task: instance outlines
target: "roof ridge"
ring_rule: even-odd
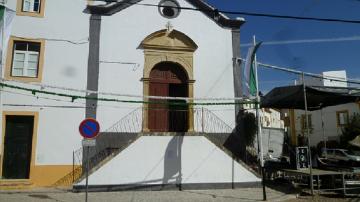
[[[196,8],[201,12],[220,26],[224,28],[239,29],[241,25],[245,22],[243,19],[231,19],[226,15],[220,12],[214,7],[202,0],[184,0],[186,1]],[[144,0],[122,0],[118,2],[111,2],[107,4],[103,5],[88,5],[84,12],[86,13],[99,15],[110,16]]]

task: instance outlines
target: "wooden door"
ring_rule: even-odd
[[[185,100],[170,100],[169,102],[175,104],[169,104],[169,131],[174,132],[186,132],[188,129],[188,105],[187,105]],[[187,97],[188,92],[187,88],[187,84],[169,84],[169,96],[172,97]]]
[[[28,179],[29,177],[31,157],[32,147],[32,141],[34,122],[34,116],[6,116],[6,125],[5,136],[4,149],[3,172],[3,177],[6,179]]]
[[[167,102],[166,100],[156,99],[150,99],[149,110],[148,108],[149,116],[149,127],[150,131],[163,132],[169,131],[168,130],[168,107]],[[165,96],[165,97],[169,96],[168,93],[168,84],[166,83],[151,83],[149,91],[150,95],[157,96]],[[158,104],[152,104],[154,103],[160,103]]]
[[[174,100],[154,99],[150,99],[150,102],[157,102],[155,103],[150,103],[148,110],[148,126],[150,131],[159,132],[183,132],[187,131],[188,127],[188,115],[186,103],[185,101]],[[187,97],[188,95],[187,78],[186,74],[181,67],[173,63],[165,62],[156,65],[150,73],[149,95],[152,96],[175,97]],[[173,102],[177,102],[178,105],[174,105]],[[183,102],[184,104],[179,105],[179,102]]]

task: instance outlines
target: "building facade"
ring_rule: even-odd
[[[213,144],[197,133],[223,132],[230,133],[235,123],[235,105],[223,106],[209,104],[215,101],[203,101],[202,108],[192,104],[198,102],[196,98],[232,98],[241,96],[241,69],[237,60],[240,56],[240,26],[244,23],[244,19],[231,19],[218,12],[212,7],[200,0],[170,0],[154,1],[124,0],[117,3],[94,3],[90,1],[19,0],[6,2],[6,6],[17,12],[12,24],[11,34],[4,60],[3,71],[4,84],[1,93],[2,127],[1,150],[1,175],[2,181],[17,179],[31,186],[56,186],[58,181],[70,174],[74,167],[73,151],[82,151],[81,138],[78,131],[79,123],[85,118],[95,118],[99,121],[102,133],[111,132],[115,140],[122,139],[115,135],[132,132],[143,137],[135,141],[145,141],[146,147],[137,147],[137,152],[156,156],[155,161],[162,158],[161,152],[176,152],[179,145],[171,143],[179,131],[184,135],[184,142],[188,142],[188,138],[200,144]],[[209,177],[211,173],[198,180],[191,180],[191,163],[183,169],[189,169],[188,174],[189,183],[229,183],[229,179]],[[237,172],[241,183],[241,174],[246,172],[248,176],[247,180],[257,182],[258,178],[239,165]],[[152,155],[150,147],[157,147],[156,142],[169,146],[166,150]],[[231,158],[219,150],[219,156],[213,157],[231,162]],[[206,153],[214,147],[204,145],[198,148]],[[146,183],[135,181],[141,178],[134,177],[125,183]],[[149,170],[145,169],[136,174],[140,176],[145,175]],[[189,155],[187,160],[191,162],[197,160],[192,158],[202,158]],[[107,135],[101,137],[111,143]],[[129,173],[135,168],[129,168]]]

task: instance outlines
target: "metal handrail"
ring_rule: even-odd
[[[224,121],[220,118],[212,111],[208,109],[204,108],[195,108],[194,111],[194,128],[195,132],[210,133],[231,133],[233,129]]]
[[[214,112],[208,109],[204,108],[190,108],[187,110],[181,110],[177,109],[177,110],[172,109],[168,111],[188,112],[192,109],[194,120],[194,132],[207,133],[232,133],[232,127],[224,121]],[[157,110],[161,111],[167,108],[150,108],[152,109],[146,108],[137,108],[125,116],[108,128],[105,132],[128,133],[137,133],[143,131],[143,113],[149,110]]]
[[[142,130],[142,107],[139,107],[132,111],[128,114],[115,123],[104,132],[121,132],[134,133],[141,132]]]

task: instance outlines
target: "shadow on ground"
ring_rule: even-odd
[[[285,179],[278,178],[278,179],[271,180],[267,180],[266,182],[266,186],[272,189],[285,194],[300,194],[302,191],[302,189],[294,186],[294,184],[289,181]]]

